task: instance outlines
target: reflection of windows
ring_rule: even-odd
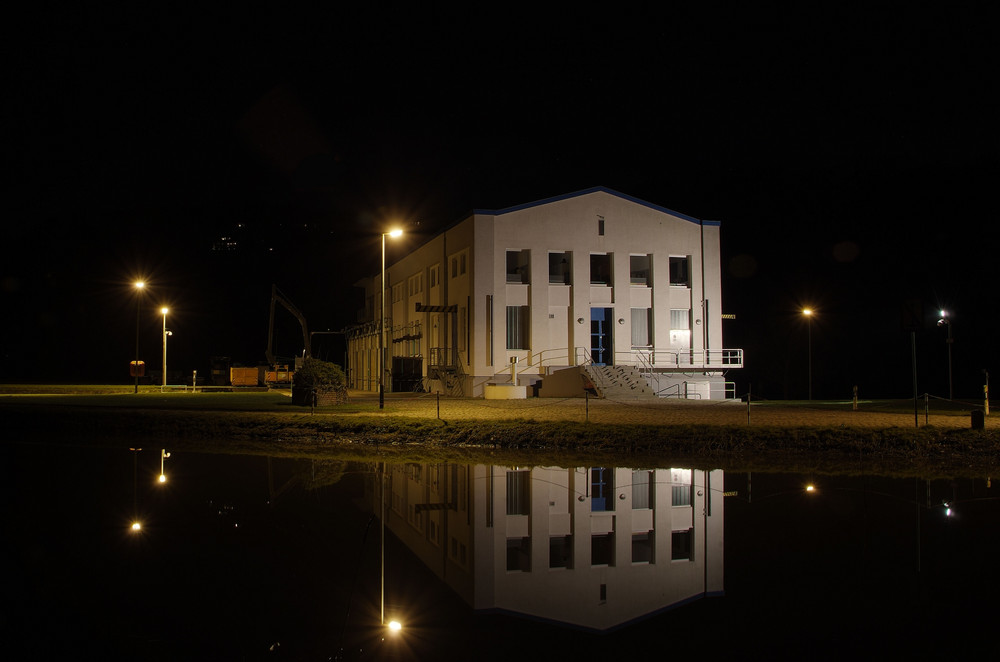
[[[652,334],[653,312],[651,308],[631,308],[631,347],[648,347],[652,345]]]
[[[549,266],[548,265],[549,281],[550,284],[563,284],[567,285],[571,284],[571,252],[554,252],[548,254]]]
[[[549,556],[549,568],[572,568],[572,536],[556,536],[550,537]]]
[[[653,489],[652,472],[645,470],[633,471],[632,476],[632,509],[650,509],[654,502]]]
[[[689,262],[688,257],[672,257],[669,258],[669,281],[671,285],[678,286],[690,286]]]
[[[526,284],[530,282],[530,251],[526,250],[508,250],[506,253],[506,283],[522,283]]]
[[[612,285],[612,260],[610,254],[594,254],[590,256],[590,284],[608,285]]]
[[[506,333],[506,349],[510,350],[525,349],[530,349],[530,306],[506,306],[506,313],[507,320]]]
[[[633,533],[632,538],[632,563],[653,563],[653,531],[642,533]]]
[[[690,506],[692,503],[692,493],[693,489],[691,469],[671,469],[672,495],[672,506]]]
[[[507,489],[506,515],[526,515],[530,514],[530,471],[508,471],[506,475]]]
[[[634,285],[651,285],[650,255],[632,255],[630,258],[630,283]]]
[[[512,538],[507,539],[506,570],[511,571],[530,572],[530,537]]]
[[[692,560],[693,556],[693,529],[681,531],[673,531],[671,537],[671,560]]]
[[[602,534],[592,535],[591,564],[595,566],[602,565],[614,566],[614,533]]]
[[[613,496],[614,488],[614,480],[613,468],[595,467],[591,469],[591,503],[592,511],[598,512],[614,510],[614,500]]]

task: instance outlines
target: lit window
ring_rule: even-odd
[[[647,470],[632,471],[632,506],[633,510],[642,509],[650,509],[654,501],[652,472]]]
[[[631,344],[633,348],[643,348],[652,346],[652,334],[653,312],[651,308],[633,308],[631,311]]]

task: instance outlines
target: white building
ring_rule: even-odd
[[[661,396],[715,399],[733,395],[725,380],[726,370],[742,367],[742,350],[723,348],[719,222],[699,220],[603,187],[599,187],[495,211],[478,210],[385,268],[385,390],[427,390],[467,396],[489,396],[494,384],[518,385],[544,396],[583,395],[582,367],[588,367],[590,380],[599,388],[608,380],[599,366],[627,367],[648,382],[649,391]],[[377,391],[381,272],[358,283],[366,292],[365,323],[348,330],[348,375],[350,388]]]
[[[371,500],[376,513],[384,513],[386,527],[432,571],[475,610],[507,612],[598,631],[610,630],[702,597],[724,595],[724,472],[681,468],[641,469],[600,467],[542,467],[526,468],[480,465],[409,463],[390,465],[376,475]],[[382,511],[381,493],[387,501]]]

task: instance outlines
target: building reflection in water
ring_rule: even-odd
[[[695,599],[723,594],[724,546],[723,470],[664,469],[520,467],[450,464],[405,463],[386,467],[387,528],[443,581],[474,609],[510,612],[602,632]],[[381,512],[377,478],[369,494],[376,513]]]

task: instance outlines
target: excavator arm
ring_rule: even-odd
[[[306,320],[304,316],[292,302],[279,291],[276,285],[272,284],[269,325],[267,348],[265,354],[267,360],[270,365],[274,365],[276,361],[273,351],[274,325],[275,313],[275,304],[279,303],[289,311],[299,322],[302,328],[304,348],[304,358],[311,358],[310,336]]]

